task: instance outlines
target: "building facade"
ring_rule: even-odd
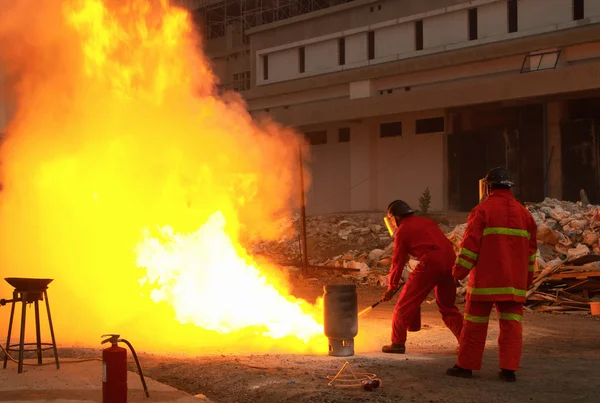
[[[401,197],[414,206],[427,187],[431,193],[433,210],[467,211],[478,202],[478,181],[492,166],[507,165],[516,181],[515,194],[523,201],[538,201],[547,196],[577,201],[582,188],[593,202],[600,203],[600,142],[598,126],[600,119],[600,0],[357,0],[251,28],[244,33],[249,37],[251,89],[243,93],[254,116],[266,114],[285,125],[292,126],[304,133],[311,145],[312,186],[306,208],[311,214],[384,209],[390,201]]]

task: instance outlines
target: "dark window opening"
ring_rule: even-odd
[[[576,20],[581,20],[585,18],[584,13],[584,0],[573,0],[573,19]]]
[[[469,35],[469,40],[474,40],[478,39],[478,12],[477,8],[473,8],[475,9],[469,9],[468,12]]]
[[[350,141],[350,128],[340,128],[338,131],[338,141],[341,143]]]
[[[416,119],[416,134],[440,133],[445,131],[445,117],[434,117],[436,118]]]
[[[310,145],[320,145],[327,144],[327,133],[326,129],[321,131],[315,131],[306,133],[305,136]]]
[[[374,31],[370,31],[369,33],[368,31],[368,59],[372,61],[375,57],[375,35]]]
[[[299,59],[299,71],[300,73],[304,73],[305,71],[305,47],[301,47],[297,50],[299,50],[299,55],[298,53]]]
[[[378,11],[381,11],[382,9],[382,5],[378,5]]]
[[[268,80],[269,78],[269,68],[268,59],[268,55],[264,55],[263,58],[263,80]]]
[[[415,46],[417,51],[419,50],[423,50],[423,42],[424,44],[423,37],[424,37],[423,32],[423,22],[424,21],[420,20],[415,22]]]
[[[509,33],[513,33],[518,31],[518,1],[516,0],[508,0],[507,6],[508,8],[508,29]]]
[[[345,38],[340,38],[338,42],[338,47],[339,55],[338,53],[339,58],[338,63],[339,61],[339,65],[345,65]]]
[[[397,137],[402,136],[402,123],[400,120],[399,122],[395,122],[385,123],[380,124],[380,136],[381,138],[392,137]]]

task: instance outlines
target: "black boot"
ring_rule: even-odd
[[[507,382],[516,382],[516,378],[515,371],[511,370],[501,369],[500,374],[499,372],[499,377],[503,380]]]
[[[470,370],[461,368],[457,365],[454,366],[454,367],[447,370],[446,374],[450,376],[464,378],[472,378],[472,371]]]
[[[404,354],[405,352],[405,345],[403,344],[396,344],[392,343],[391,345],[386,345],[382,347],[382,352],[387,353],[400,354]]]

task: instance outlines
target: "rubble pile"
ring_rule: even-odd
[[[538,226],[537,235],[538,241],[545,245],[546,259],[561,256],[563,260],[568,257],[589,253],[600,253],[599,233],[600,229],[600,206],[583,206],[580,202],[576,203],[566,202],[553,199],[547,199],[541,203],[529,205],[528,209],[532,214]]]
[[[309,257],[309,264],[314,265],[323,265],[334,256],[338,255],[340,267],[346,267],[349,263],[343,263],[342,257],[352,255],[352,260],[356,261],[361,253],[368,253],[375,249],[385,249],[392,240],[382,222],[382,213],[355,213],[344,215],[339,214],[333,215],[307,217],[306,228]],[[290,218],[280,219],[280,232],[277,241],[255,243],[252,247],[253,254],[262,255],[276,262],[290,262],[299,261],[301,253],[300,248],[300,215]]]
[[[536,271],[533,283],[527,293],[527,309],[545,312],[576,313],[586,313],[590,311],[590,302],[600,302],[600,268],[598,264],[600,256],[587,253],[581,256],[573,256],[564,261],[556,259],[548,263],[542,270]]]
[[[590,310],[589,302],[600,301],[600,206],[584,205],[580,202],[574,203],[547,198],[544,202],[526,205],[537,223],[538,255],[536,261],[533,284],[527,295],[529,308],[542,311],[563,312],[586,312]],[[358,284],[387,286],[387,278],[392,262],[393,242],[382,222],[382,213],[357,213],[342,215],[315,216],[307,218],[307,235],[310,265],[339,269],[337,274]],[[278,241],[257,243],[253,249],[254,253],[263,255],[276,262],[300,260],[299,216],[281,221],[282,235]],[[452,243],[457,255],[467,224],[459,224],[452,228],[440,223],[441,228]],[[419,262],[410,260],[403,275],[405,279]],[[458,298],[464,297],[466,290],[466,279],[458,291]]]

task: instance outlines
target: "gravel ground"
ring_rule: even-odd
[[[530,401],[550,403],[597,401],[600,390],[600,320],[590,317],[533,313],[525,316],[524,327],[525,347],[517,384],[505,384],[497,378],[497,352],[498,322],[494,317],[491,321],[483,369],[472,379],[457,379],[446,376],[443,372],[455,363],[456,340],[444,326],[434,304],[423,304],[423,330],[408,335],[407,354],[390,356],[380,353],[381,344],[388,343],[393,302],[381,305],[361,320],[359,334],[356,340],[358,354],[348,359],[314,355],[271,354],[222,354],[217,351],[199,356],[173,356],[141,352],[140,357],[146,375],[156,380],[192,394],[203,394],[215,402],[396,402],[403,401],[426,402],[518,402]],[[326,376],[334,375],[346,361],[350,362],[355,372],[375,373],[383,382],[382,388],[369,393],[359,388],[328,387]],[[377,300],[383,291],[379,287],[359,287],[359,304],[363,307]],[[63,356],[96,356],[99,350],[74,348],[62,350]],[[320,286],[314,285],[301,289],[295,289],[295,293],[308,299],[313,298],[320,293]]]

